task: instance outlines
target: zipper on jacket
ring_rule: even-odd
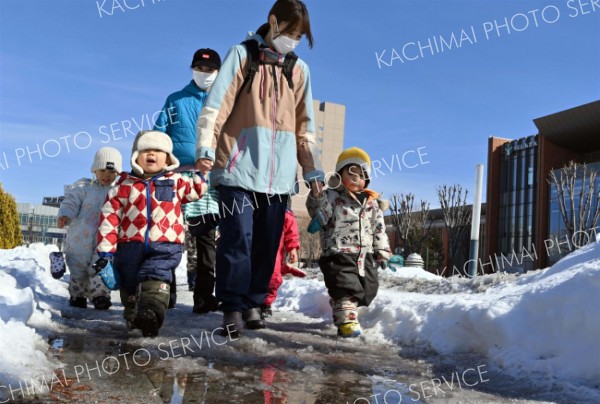
[[[364,205],[359,203],[361,206],[361,208],[359,212],[359,253],[358,257],[360,258],[360,257],[362,250],[362,215],[364,211],[365,206]],[[365,262],[363,262],[363,268],[364,270],[364,266]]]
[[[358,262],[360,258],[362,250],[362,215],[368,201],[366,198],[364,204],[359,201],[357,197],[350,192],[351,191],[346,190],[350,197],[350,199],[352,199],[359,204],[360,208],[358,215],[359,231],[359,237],[358,254],[356,260],[357,270],[358,268]],[[364,265],[365,263],[363,261],[363,268],[364,270]]]
[[[275,149],[276,125],[277,108],[278,94],[278,83],[277,70],[275,64],[272,65],[272,70],[274,85],[274,93],[272,113],[272,127],[271,150],[271,155],[270,174],[268,190],[268,193],[271,193],[272,189],[273,180],[274,174],[275,158],[275,154],[274,147]]]

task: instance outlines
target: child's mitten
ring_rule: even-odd
[[[60,279],[65,274],[66,270],[65,260],[63,255],[61,251],[50,252],[50,261],[51,265],[50,268],[51,274],[54,279]]]
[[[104,258],[100,258],[93,264],[93,268],[100,277],[106,286],[111,290],[118,290],[120,286],[120,276],[118,272],[114,270],[110,259]]]

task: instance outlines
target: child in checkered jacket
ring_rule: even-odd
[[[173,153],[173,143],[167,134],[157,131],[142,131],[135,137],[131,158],[132,174],[123,173],[109,193],[102,208],[98,236],[98,255],[102,258],[95,264],[99,270],[111,264],[121,277],[120,297],[125,309],[124,315],[129,327],[141,329],[144,336],[156,336],[163,323],[169,301],[172,270],[178,266],[182,258],[185,230],[182,209],[182,204],[200,199],[205,192],[207,187],[203,178],[196,174],[192,179],[172,171],[180,165]]]

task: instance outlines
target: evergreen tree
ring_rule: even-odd
[[[22,236],[16,202],[13,196],[3,190],[1,182],[0,185],[0,249],[11,249],[22,244]]]

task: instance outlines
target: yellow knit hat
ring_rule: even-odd
[[[367,185],[368,185],[370,178],[370,174],[371,160],[368,154],[363,150],[357,147],[352,147],[345,150],[339,155],[336,165],[335,169],[338,173],[346,166],[350,164],[357,164],[362,168],[366,175]]]
[[[369,155],[363,150],[357,147],[353,147],[343,151],[339,156],[336,165],[335,169],[338,173],[345,165],[354,164],[360,165],[367,174],[370,174],[370,170],[371,162]]]

